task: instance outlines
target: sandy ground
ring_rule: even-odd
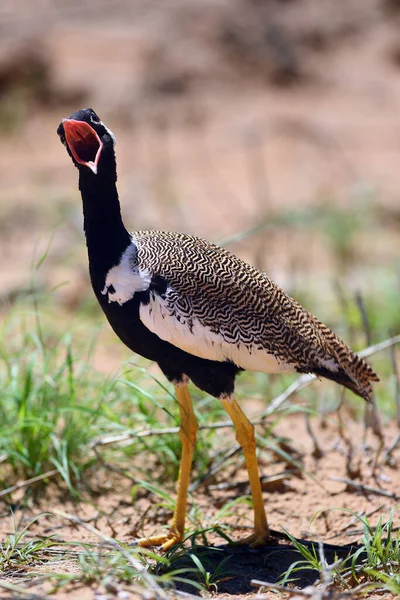
[[[245,594],[253,589],[250,585],[251,578],[274,583],[298,556],[284,543],[283,528],[305,543],[310,540],[323,541],[328,561],[332,562],[334,552],[343,557],[349,550],[348,545],[356,544],[363,537],[360,522],[348,511],[367,516],[371,526],[375,526],[380,518],[386,519],[400,497],[400,480],[398,473],[400,450],[398,445],[388,457],[387,452],[397,434],[395,426],[384,424],[384,447],[379,450],[379,440],[370,433],[364,436],[363,425],[346,422],[345,437],[341,436],[336,415],[332,415],[323,423],[315,419],[311,421],[312,430],[322,455],[317,458],[314,443],[307,429],[305,419],[289,416],[275,429],[275,434],[286,440],[285,450],[300,464],[301,472],[270,452],[261,452],[260,461],[265,503],[273,536],[270,546],[256,552],[228,546],[219,535],[207,534],[208,542],[221,550],[217,558],[211,557],[216,566],[222,557],[229,555],[234,574],[218,584],[218,593]],[[94,488],[103,491],[78,503],[66,501],[63,489],[53,484],[49,485],[40,500],[29,508],[18,509],[18,493],[13,496],[16,522],[21,526],[26,525],[32,517],[46,511],[59,510],[73,515],[95,527],[103,534],[130,543],[141,536],[153,534],[168,523],[171,513],[156,504],[157,499],[144,490],[136,495],[136,501],[132,504],[130,492],[131,484],[112,473],[99,469],[91,481]],[[215,514],[227,503],[241,495],[249,493],[246,473],[241,459],[238,455],[214,476],[192,492],[192,498],[202,519],[196,524],[204,528],[215,524]],[[95,535],[57,515],[41,517],[37,523],[31,526],[29,536],[54,535],[61,541],[100,542]],[[240,504],[221,519],[220,525],[231,525],[230,536],[237,539],[246,535],[246,528],[251,526],[252,516],[250,507]],[[79,570],[74,560],[41,566],[43,570],[74,572]],[[1,525],[1,536],[10,535],[13,530],[13,519],[7,516],[7,506],[3,503]],[[315,580],[311,573],[301,572],[299,584],[303,586]],[[8,581],[17,582],[20,574],[9,574]],[[198,552],[203,552],[201,538],[197,538]],[[349,485],[333,478],[350,479]],[[356,489],[357,485],[371,486],[361,491]],[[91,597],[95,590],[86,591],[84,597]],[[399,527],[398,514],[394,520],[394,528]],[[275,475],[273,482],[267,479]]]

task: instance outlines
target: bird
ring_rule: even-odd
[[[244,453],[253,505],[254,525],[252,533],[240,542],[255,548],[263,547],[271,536],[262,495],[253,426],[235,399],[235,378],[244,370],[272,373],[306,373],[333,380],[370,402],[373,394],[372,383],[380,380],[371,366],[356,354],[326,326],[287,294],[265,274],[222,247],[195,236],[177,232],[150,230],[128,231],[123,223],[117,185],[115,136],[92,109],[79,110],[61,122],[56,132],[78,170],[91,284],[95,295],[114,332],[131,351],[156,362],[167,379],[174,385],[180,416],[181,455],[177,487],[177,499],[169,531],[139,539],[138,545],[148,547],[159,546],[165,551],[184,540],[188,488],[198,426],[188,387],[189,382],[220,401],[230,417],[236,430],[236,438]]]

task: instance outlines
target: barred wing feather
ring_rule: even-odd
[[[215,360],[230,360],[244,369],[268,372],[313,372],[335,380],[346,380],[346,384],[368,400],[372,392],[370,381],[376,381],[377,377],[371,367],[350,350],[332,331],[290,297],[265,275],[226,250],[199,238],[180,233],[139,231],[132,235],[137,248],[138,267],[164,279],[167,287],[163,294],[150,294],[150,302],[140,308],[140,316],[145,325],[161,338],[195,355]]]

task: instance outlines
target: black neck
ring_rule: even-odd
[[[115,162],[104,169],[99,169],[97,176],[86,167],[79,170],[79,188],[81,192],[83,204],[84,226],[88,250],[90,270],[92,278],[97,271],[102,278],[110,268],[118,263],[122,254],[130,242],[130,237],[122,221],[120,206],[116,184],[116,170]]]

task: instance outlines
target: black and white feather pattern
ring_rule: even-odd
[[[90,276],[95,294],[114,331],[131,350],[157,362],[170,381],[180,381],[188,375],[198,387],[216,396],[233,394],[235,377],[241,368],[269,372],[297,371],[315,373],[344,385],[367,400],[372,398],[372,381],[380,381],[372,368],[349,349],[333,332],[286,294],[265,275],[225,250],[203,240],[185,234],[155,231],[139,231],[129,235],[122,220],[116,181],[115,137],[91,108],[77,111],[59,125],[57,131],[79,173],[79,187],[82,196],[85,233],[88,251]]]
[[[204,240],[185,234],[159,231],[139,231],[132,234],[132,247],[126,251],[135,260],[125,261],[125,268],[121,268],[120,275],[126,272],[126,265],[130,264],[131,273],[114,282],[108,273],[108,282],[124,291],[127,300],[137,291],[149,290],[145,301],[140,306],[140,317],[145,326],[162,339],[194,355],[219,361],[231,361],[243,369],[270,372],[286,372],[290,371],[334,373],[343,369],[358,389],[361,375],[365,374],[366,393],[370,388],[372,369],[337,338],[335,334],[284,292],[263,273],[252,267],[226,250]],[[154,286],[155,281],[162,281],[164,286]],[[109,293],[109,300],[119,300]],[[130,277],[131,287],[128,293]]]

